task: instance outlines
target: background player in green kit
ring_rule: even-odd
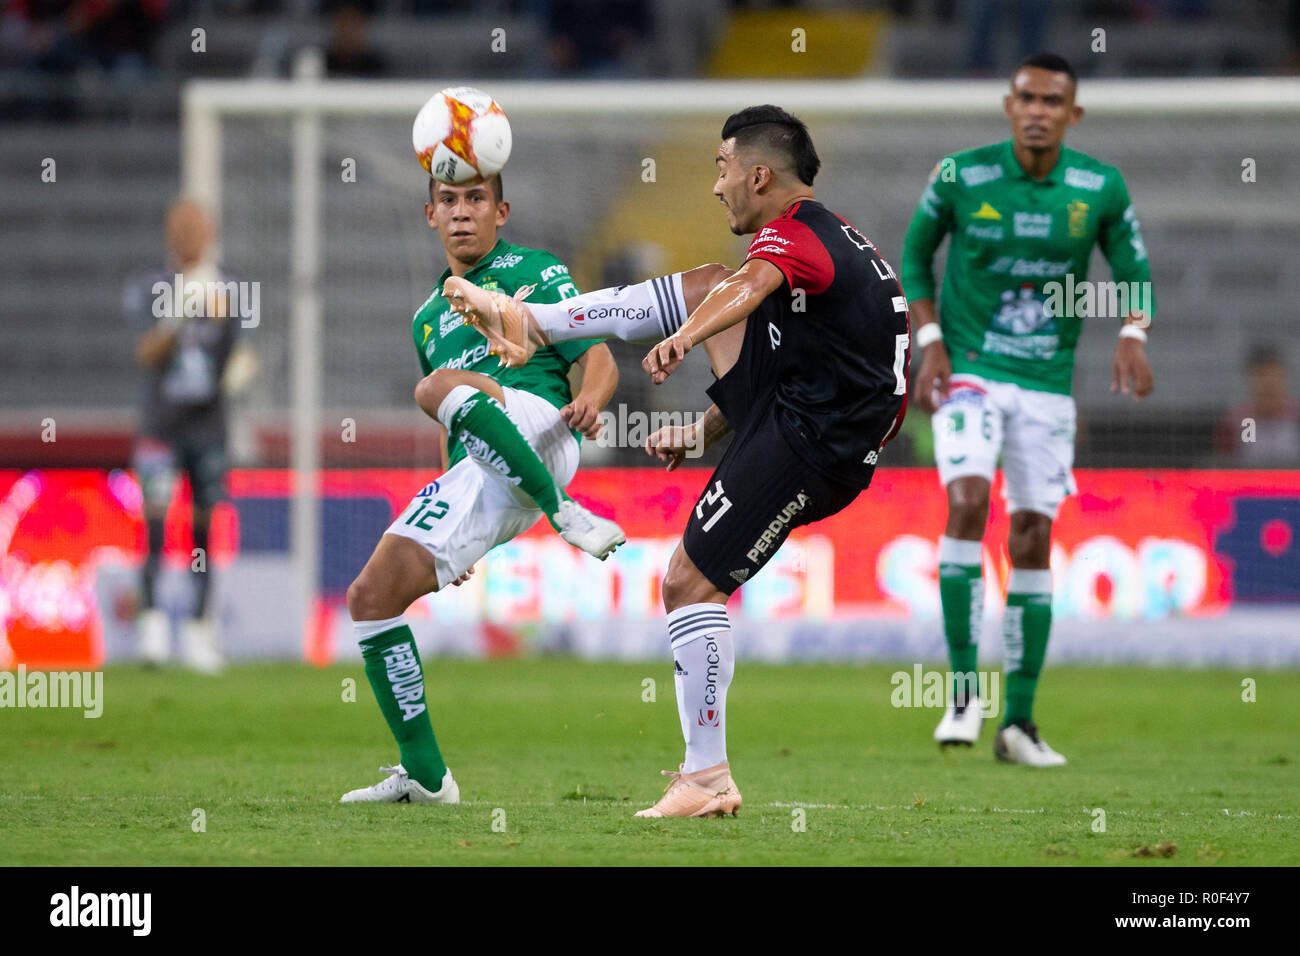
[[[418,405],[447,430],[447,470],[423,488],[389,527],[346,595],[362,651],[366,674],[399,747],[401,760],[381,783],[344,794],[342,802],[459,802],[459,789],[441,755],[431,726],[417,646],[402,614],[420,596],[464,581],[484,553],[526,531],[543,515],[566,541],[602,559],[625,540],[617,524],[592,514],[564,493],[578,466],[580,432],[594,438],[600,429],[598,414],[617,388],[617,369],[606,345],[587,342],[561,343],[541,351],[526,368],[503,368],[480,334],[468,327],[438,290],[452,274],[511,295],[526,289],[537,302],[554,302],[578,294],[566,267],[550,253],[510,244],[496,234],[510,216],[499,176],[479,185],[450,186],[432,181],[425,217],[442,242],[449,266],[413,319],[412,332],[424,376],[414,390]],[[569,375],[571,365],[582,373],[579,392],[572,396]]]
[[[1000,453],[1011,525],[1008,546],[1012,568],[1003,623],[1007,709],[994,746],[997,758],[1037,766],[1063,765],[1066,759],[1039,739],[1031,711],[1051,625],[1050,535],[1062,499],[1075,491],[1072,472],[1076,408],[1071,393],[1074,349],[1083,324],[1074,293],[1085,282],[1092,247],[1099,244],[1121,289],[1139,293],[1112,317],[1122,319],[1112,370],[1112,388],[1143,399],[1154,386],[1143,345],[1154,309],[1146,251],[1120,171],[1061,144],[1067,127],[1078,123],[1084,111],[1075,102],[1077,79],[1068,62],[1054,54],[1039,54],[1022,62],[1003,105],[1012,127],[1012,140],[946,156],[935,168],[908,230],[902,255],[901,280],[911,308],[914,346],[922,352],[915,402],[932,415],[937,465],[948,496],[948,522],[939,546],[939,576],[945,631],[954,676],[951,702],[934,736],[941,745],[976,742],[982,717],[973,676],[984,600],[980,550],[988,515],[990,485]],[[939,310],[935,309],[934,253],[945,236],[951,236]]]

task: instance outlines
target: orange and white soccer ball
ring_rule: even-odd
[[[503,169],[510,155],[512,138],[509,122],[503,109],[489,94],[471,87],[452,87],[438,92],[419,111],[413,125],[413,146],[421,166],[435,179],[448,185],[460,185],[489,178]]]

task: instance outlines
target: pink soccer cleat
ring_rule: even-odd
[[[671,777],[672,781],[667,788],[663,797],[652,807],[639,811],[634,815],[644,818],[679,817],[721,817],[729,814],[736,817],[743,800],[729,770],[729,764],[723,763],[712,767],[689,773],[682,771],[660,771],[663,775]]]
[[[532,285],[520,288],[513,297],[500,292],[486,290],[462,278],[453,276],[444,281],[443,293],[454,310],[464,316],[467,323],[479,331],[488,341],[503,366],[518,367],[525,365],[537,350],[550,344],[522,301],[534,290]]]

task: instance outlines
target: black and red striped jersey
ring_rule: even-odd
[[[774,401],[784,437],[818,470],[840,482],[866,488],[881,449],[897,432],[905,414],[910,327],[906,301],[895,273],[874,245],[847,221],[814,200],[800,200],[757,232],[745,259],[766,259],[782,271],[786,285],[770,294],[748,318],[742,350],[735,366],[709,389],[710,395],[736,431],[759,405]]]

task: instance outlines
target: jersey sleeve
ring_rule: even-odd
[[[419,320],[419,314],[418,312],[412,324],[412,339],[416,350],[420,368],[423,376],[426,376],[432,373],[433,369],[427,358],[422,344],[420,338],[422,328],[422,324]]]
[[[577,296],[579,291],[566,266],[555,256],[547,252],[536,253],[537,287],[528,299],[544,304],[550,304]],[[590,339],[555,343],[551,347],[567,362],[571,364],[599,341]]]
[[[746,262],[755,259],[762,259],[771,263],[781,270],[790,289],[803,289],[806,293],[815,295],[824,293],[834,279],[834,265],[824,244],[806,224],[794,219],[782,218],[773,221],[759,230],[746,255]]]
[[[936,288],[933,270],[934,255],[946,234],[952,229],[954,218],[954,199],[956,163],[953,157],[946,157],[935,166],[915,211],[904,240],[900,270],[900,280],[907,300],[935,298]]]
[[[1146,249],[1135,210],[1122,177],[1117,170],[1112,170],[1113,179],[1110,187],[1105,216],[1100,226],[1098,241],[1102,252],[1111,268],[1114,281],[1118,283],[1138,282],[1146,292],[1143,296],[1148,320],[1155,317],[1155,301]]]

